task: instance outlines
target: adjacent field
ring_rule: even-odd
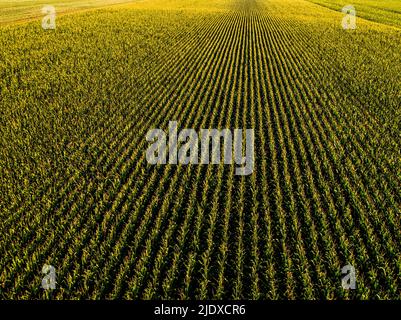
[[[7,24],[15,22],[21,22],[36,19],[41,20],[43,16],[42,12],[42,8],[49,5],[54,6],[57,10],[57,15],[101,7],[131,2],[137,2],[142,0],[88,0],[84,1],[78,0],[54,0],[50,1],[46,0],[0,0],[0,24]]]
[[[0,27],[0,298],[100,299],[206,298],[255,299],[378,299],[401,298],[401,172],[400,168],[401,108],[401,53],[400,30],[391,26],[359,19],[357,31],[344,31],[341,27],[342,13],[302,0],[151,0],[61,16],[55,30],[42,31],[39,20]],[[178,121],[180,128],[255,128],[255,172],[249,176],[234,176],[234,165],[151,166],[145,160],[147,130],[155,128],[166,129],[170,120]],[[56,267],[58,288],[50,293],[40,288],[42,266],[46,263]],[[341,266],[351,263],[357,269],[357,290],[348,292],[341,288]]]
[[[373,21],[390,25],[395,26],[399,28],[401,27],[401,5],[399,0],[352,0],[351,2],[346,0],[308,0],[334,10],[339,11],[345,6],[352,4],[356,10],[357,16]]]

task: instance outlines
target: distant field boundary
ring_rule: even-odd
[[[356,3],[354,5],[352,1],[349,1],[349,4],[353,4],[357,9],[357,17],[373,22],[393,27],[399,29],[401,29],[401,12],[388,8],[373,6],[363,4],[363,5]],[[329,3],[319,0],[304,0],[306,1],[339,13],[341,12],[342,4],[336,3],[337,2]],[[372,17],[373,13],[367,14],[366,9],[376,10],[381,13],[398,14],[400,15],[400,20],[391,20],[391,18],[381,14],[382,19],[378,18],[375,19]]]
[[[83,4],[79,5],[78,6],[76,2],[72,2],[70,7],[68,2],[60,2],[59,4],[55,3],[53,4],[57,10],[57,16],[62,16],[68,14],[72,14],[94,10],[117,6],[122,5],[132,4],[144,2],[149,0],[118,0],[116,1],[101,1],[97,4],[90,5],[92,4],[88,3],[87,5]],[[0,26],[4,26],[23,23],[34,21],[43,17],[40,8],[44,5],[39,3],[27,8],[19,14],[12,18],[4,19],[4,11],[10,8],[0,8]]]

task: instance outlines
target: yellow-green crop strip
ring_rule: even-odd
[[[357,12],[356,29],[343,30],[342,1],[266,0],[182,0],[106,1],[71,1],[0,1],[0,96],[0,298],[5,299],[297,299],[401,299],[401,166],[401,55],[399,1],[353,1]],[[148,164],[146,133],[156,128],[167,132],[170,121],[177,121],[180,130],[253,128],[255,135],[253,172],[237,177],[235,164]],[[55,6],[56,29],[43,30],[41,5]],[[343,266],[354,266],[357,276],[355,289],[346,290],[341,281]],[[58,281],[54,290],[43,289],[43,269],[47,265],[53,266]]]

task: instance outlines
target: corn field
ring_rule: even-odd
[[[148,0],[58,14],[56,30],[43,30],[38,18],[0,24],[0,298],[5,299],[393,299],[401,299],[401,138],[401,4],[373,19],[374,10],[358,0],[361,13],[355,30],[342,30],[342,1],[267,0]],[[176,121],[181,128],[253,128],[255,133],[255,160],[253,173],[245,176],[234,175],[235,166],[222,164],[152,165],[146,161],[146,133],[153,128],[167,129],[169,121]],[[46,263],[55,267],[58,285],[55,290],[42,290],[42,268]],[[342,267],[348,264],[356,268],[356,290],[345,290],[341,285]],[[385,1],[374,1],[379,5],[385,6]]]

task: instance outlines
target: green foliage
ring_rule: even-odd
[[[0,196],[0,297],[11,299],[152,299],[159,298],[170,299],[332,299],[401,298],[400,147],[400,45],[397,28],[365,21],[358,22],[358,30],[341,30],[341,13],[300,0],[224,0],[214,1],[155,0],[80,12],[59,17],[56,30],[42,30],[39,20],[1,26],[0,41]],[[153,128],[166,128],[170,120],[176,120],[181,128],[255,128],[255,173],[245,177],[234,176],[234,165],[153,166],[146,163],[146,133]],[[46,293],[40,288],[43,264],[53,264],[57,273],[57,289]],[[341,286],[341,267],[349,263],[357,269],[357,291],[344,291]]]

